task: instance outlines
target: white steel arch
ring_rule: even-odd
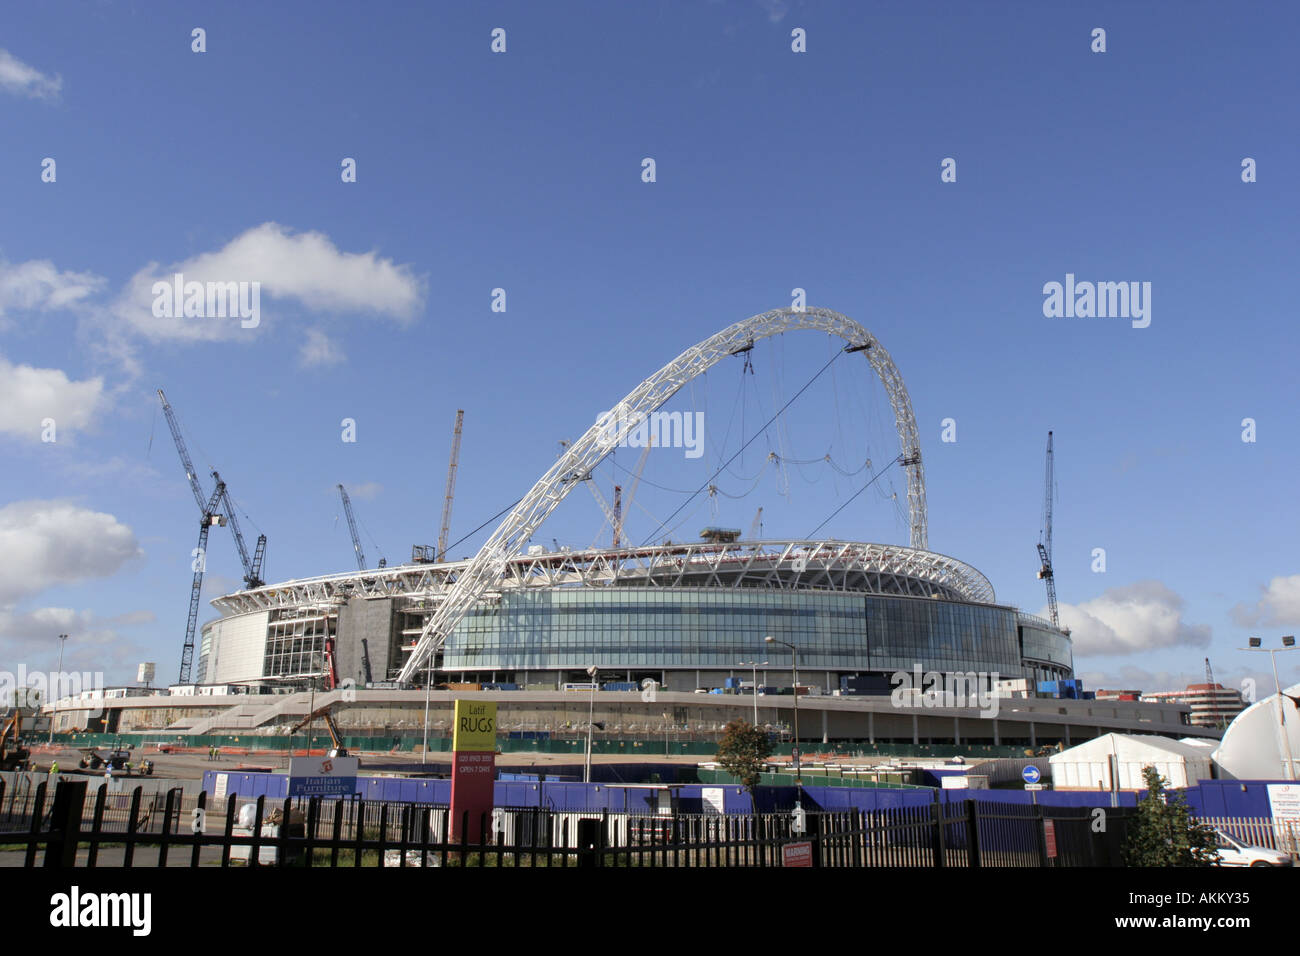
[[[820,330],[847,341],[846,351],[863,352],[890,396],[901,446],[900,461],[907,471],[911,548],[928,551],[925,488],[918,430],[905,385],[890,356],[870,332],[848,317],[830,310],[785,308],[766,312],[737,323],[687,350],[648,378],[575,441],[509,513],[459,575],[425,628],[400,674],[400,681],[412,681],[462,618],[500,581],[511,558],[518,554],[568,492],[591,472],[645,416],[659,407],[687,383],[727,357],[746,351],[757,341],[792,330]]]

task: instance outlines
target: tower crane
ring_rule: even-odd
[[[612,513],[612,526],[613,530],[612,547],[618,549],[620,542],[620,534],[623,521],[622,486],[617,484],[614,487],[614,499]]]
[[[461,442],[464,410],[457,410],[455,422],[443,511],[437,549],[437,560],[443,563],[446,559],[446,551],[450,526],[457,468]]]
[[[1049,430],[1046,455],[1046,482],[1043,527],[1037,549],[1042,564],[1037,577],[1045,582],[1047,593],[1050,617],[1054,626],[1059,627],[1059,615],[1053,568],[1051,560],[1052,540],[1053,484],[1054,473],[1053,464],[1053,434]]]
[[[216,486],[210,498],[204,494],[173,409],[162,390],[158,389],[157,393],[194,498],[200,510],[200,534],[194,562],[191,595],[179,675],[179,683],[190,683],[196,625],[210,529],[230,522],[243,565],[245,585],[249,589],[263,586],[262,569],[266,544],[266,535],[260,535],[256,543],[254,556],[250,559],[224,482],[216,471],[211,472]],[[218,510],[224,505],[224,513]]]
[[[344,510],[350,533],[359,570],[366,570],[366,561],[349,497],[343,485],[339,483],[338,488],[340,493]]]
[[[1225,721],[1216,690],[1216,684],[1211,665],[1210,659],[1206,656],[1205,661],[1205,669],[1207,685],[1207,692],[1210,696],[1213,703],[1216,718],[1221,731],[1225,729]]]
[[[617,511],[617,522],[614,528],[615,548],[622,537],[623,526],[640,483],[643,472],[645,468],[650,450],[655,445],[656,437],[652,433],[641,454],[633,474],[633,478],[624,508]]]
[[[204,495],[173,410],[160,388],[157,393],[192,492],[201,513],[199,540],[193,564],[192,588],[179,675],[179,684],[190,683],[194,645],[194,638],[207,550],[207,543],[210,526],[224,524],[224,517],[216,511],[225,495],[224,485],[219,482],[210,498]]]
[[[605,517],[606,522],[614,529],[613,542],[616,547],[619,539],[618,529],[619,517],[616,512],[605,499],[592,475],[588,473],[581,479],[588,487]],[[615,486],[617,503],[621,506],[621,486]],[[603,524],[600,531],[603,533]]]

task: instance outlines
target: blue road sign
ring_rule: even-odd
[[[1033,784],[1038,783],[1041,778],[1041,774],[1038,768],[1032,765],[1028,765],[1022,769],[1022,777],[1026,783]]]

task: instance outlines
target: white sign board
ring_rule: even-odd
[[[290,759],[289,775],[290,779],[289,796],[349,796],[355,793],[356,779],[360,760],[355,757],[302,757]]]
[[[709,813],[709,812],[721,814],[725,812],[725,792],[724,788],[718,787],[706,787],[702,789],[702,800],[704,812]]]
[[[228,783],[228,774],[224,773],[219,773],[215,775],[214,798],[221,799],[226,796]]]
[[[1294,852],[1296,841],[1300,836],[1300,784],[1268,784],[1267,788],[1271,812],[1275,825],[1275,830],[1278,848]]]

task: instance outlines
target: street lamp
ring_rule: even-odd
[[[1249,647],[1238,650],[1266,652],[1270,654],[1274,676],[1278,705],[1279,724],[1288,772],[1289,779],[1293,781],[1297,779],[1288,736],[1285,723],[1285,712],[1282,701],[1282,697],[1275,656],[1278,652],[1297,649],[1294,635],[1287,635],[1280,638],[1284,647],[1275,649],[1271,648],[1262,648],[1260,637],[1249,637]]]
[[[64,646],[69,635],[61,633],[58,637],[60,643],[59,656],[59,661],[56,675],[57,687],[54,692],[55,695],[54,706],[51,713],[49,728],[49,743],[53,745],[54,726],[61,694],[62,676],[62,663]]]
[[[430,704],[430,692],[432,680],[432,666],[434,654],[430,653],[427,666],[425,694],[421,764],[425,764],[427,760],[428,748],[429,714]]]
[[[793,738],[793,767],[796,778],[796,787],[802,787],[799,744],[798,705],[797,649],[794,644],[778,640],[770,636],[765,636],[764,642],[774,644],[780,644],[791,649],[792,653],[792,671],[794,699]]]
[[[757,663],[752,660],[748,662],[740,661],[737,666],[751,666],[752,670],[753,715],[753,725],[757,728],[758,724],[757,689],[756,673]],[[770,663],[766,660],[760,663],[765,667]]]
[[[584,783],[590,783],[590,774],[592,750],[592,736],[594,713],[594,698],[598,669],[594,664],[586,669],[591,680],[589,696],[589,716],[586,747],[586,754],[584,772]]]

